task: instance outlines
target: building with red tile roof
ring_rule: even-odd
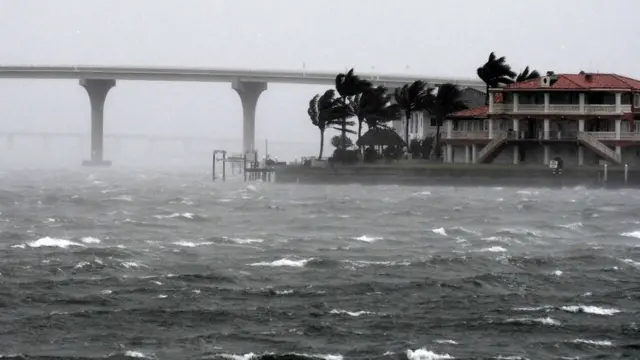
[[[469,162],[485,163],[490,162],[533,163],[550,164],[551,160],[558,157],[567,165],[593,165],[605,162],[611,164],[640,164],[640,131],[634,122],[640,118],[640,80],[616,74],[587,73],[571,74],[555,74],[549,71],[545,76],[490,89],[489,104],[450,114],[445,128],[446,162]]]

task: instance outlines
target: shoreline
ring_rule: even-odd
[[[603,183],[604,173],[604,166],[588,166],[563,168],[562,174],[555,175],[552,170],[546,166],[526,165],[435,164],[420,162],[408,162],[407,163],[375,164],[337,165],[331,167],[307,167],[300,165],[291,165],[275,169],[275,183],[323,184],[399,185],[417,185],[486,186],[522,187],[522,186],[559,188],[583,186],[589,188],[623,188],[640,189],[640,169],[627,168],[627,181],[625,182],[625,166],[609,166],[607,170],[607,181]]]

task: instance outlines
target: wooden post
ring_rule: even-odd
[[[213,151],[212,164],[212,181],[214,181],[215,183],[216,175],[215,177],[216,167],[216,155],[217,151],[215,150]]]
[[[608,178],[608,165],[606,164],[604,164],[604,170],[603,181],[606,185]]]
[[[224,183],[226,180],[226,151],[223,151],[223,160],[222,175],[222,179]]]
[[[624,183],[627,184],[628,180],[628,164],[625,164],[624,173]]]

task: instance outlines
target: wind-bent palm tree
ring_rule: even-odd
[[[537,70],[530,71],[529,66],[526,66],[524,70],[520,73],[513,79],[515,83],[538,78],[541,76]]]
[[[358,140],[361,136],[363,122],[366,123],[369,129],[377,127],[387,127],[385,123],[398,117],[399,107],[397,104],[389,104],[393,96],[387,92],[387,88],[383,86],[376,86],[368,89],[350,99],[350,103],[353,109],[358,122]]]
[[[462,98],[462,91],[456,85],[449,83],[441,84],[437,89],[429,89],[429,96],[424,99],[425,103],[423,106],[433,115],[436,117],[436,130],[435,143],[434,147],[436,158],[440,157],[439,147],[440,137],[440,129],[446,116],[457,111],[466,109],[467,107]]]
[[[340,130],[342,125],[346,122],[344,119],[353,116],[353,110],[350,105],[342,103],[341,99],[335,97],[335,90],[329,89],[321,96],[317,93],[309,102],[308,114],[314,126],[318,127],[320,131],[320,152],[317,160],[322,160],[324,144],[324,138],[325,130],[329,128]],[[353,125],[353,122],[347,122],[347,125]],[[350,129],[346,131],[352,132]]]
[[[499,86],[499,84],[509,84],[513,83],[513,78],[515,78],[517,74],[513,72],[510,66],[506,61],[506,57],[497,58],[493,51],[491,52],[487,61],[483,66],[477,68],[477,74],[482,81],[486,83],[486,88],[485,105],[488,105],[489,101],[489,88],[494,88]]]
[[[419,80],[410,84],[406,84],[399,88],[396,88],[394,95],[395,101],[404,113],[405,117],[405,142],[409,145],[409,120],[411,117],[412,112],[423,110],[426,110],[425,105],[428,103],[427,98],[429,95],[429,90],[426,82]]]
[[[361,94],[372,87],[372,85],[370,81],[362,79],[356,75],[354,75],[354,70],[352,67],[346,74],[340,73],[336,76],[335,83],[335,87],[340,96],[340,99],[346,107],[349,103],[349,98]],[[348,123],[347,118],[343,118],[343,121],[341,129],[341,134],[344,138],[346,136]]]

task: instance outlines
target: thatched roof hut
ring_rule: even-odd
[[[359,146],[405,146],[406,144],[404,140],[392,129],[373,128],[368,131],[364,134],[361,137],[356,143]]]

